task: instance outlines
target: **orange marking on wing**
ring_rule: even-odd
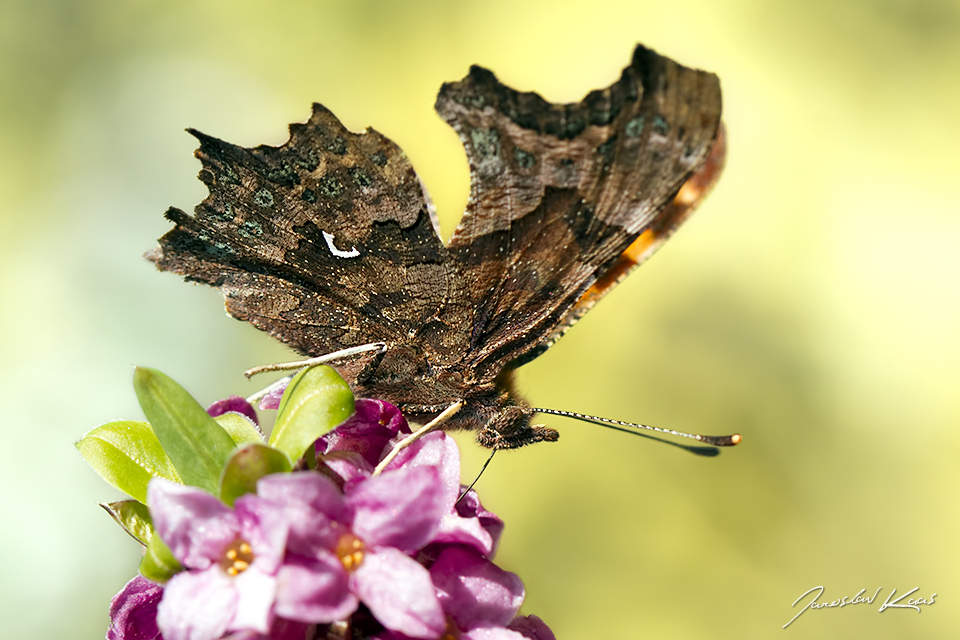
[[[640,262],[640,258],[656,241],[656,233],[652,228],[648,228],[621,254],[617,262],[603,274],[579,300],[577,305],[590,304],[601,298],[607,291],[613,287]]]
[[[640,262],[645,252],[655,245],[659,235],[657,231],[652,227],[645,230],[621,255],[622,258],[627,258],[636,263]]]
[[[613,288],[633,269],[652,255],[693,211],[708,193],[716,182],[723,168],[726,154],[726,136],[724,127],[721,123],[717,138],[705,162],[681,187],[673,199],[656,218],[620,256],[617,262],[601,276],[581,298],[575,307],[589,307]]]

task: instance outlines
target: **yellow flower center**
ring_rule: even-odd
[[[228,576],[236,576],[246,570],[254,560],[254,556],[252,548],[249,543],[242,539],[238,538],[225,550],[220,562],[220,566]]]
[[[459,640],[461,634],[459,628],[450,616],[448,616],[446,629],[443,635],[438,640]]]
[[[348,532],[341,535],[337,543],[335,551],[345,569],[349,572],[354,570],[359,567],[363,560],[364,554],[364,543],[352,533]]]

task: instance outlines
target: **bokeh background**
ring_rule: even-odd
[[[224,316],[218,293],[157,272],[140,257],[169,226],[161,216],[169,204],[188,210],[205,196],[188,126],[246,146],[284,143],[287,123],[306,120],[312,101],[323,102],[354,131],[373,125],[404,148],[432,193],[448,236],[466,202],[469,174],[458,138],[431,110],[440,83],[461,78],[473,62],[492,68],[507,84],[571,102],[617,78],[636,41],[721,76],[730,146],[726,172],[709,200],[666,247],[518,378],[531,403],[707,433],[742,432],[744,443],[714,459],[555,417],[561,441],[498,456],[478,486],[485,502],[508,522],[498,561],[524,578],[528,593],[524,611],[542,616],[561,638],[949,638],[960,629],[960,472],[960,203],[960,3],[948,0],[639,1],[252,0],[3,0],[0,4],[0,500],[0,636],[27,639],[103,637],[109,599],[137,569],[138,549],[95,504],[118,498],[81,460],[71,443],[100,422],[141,416],[130,383],[134,363],[160,367],[204,401],[256,389],[240,375],[247,366],[288,359],[289,352],[252,328]],[[877,613],[880,603],[806,613],[784,632],[795,598],[821,584],[825,601],[875,589],[937,593],[935,606]],[[462,437],[465,476],[473,476],[485,454]]]

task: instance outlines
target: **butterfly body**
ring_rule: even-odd
[[[510,384],[512,369],[540,355],[620,280],[661,245],[692,210],[716,179],[723,159],[719,82],[712,74],[689,69],[640,46],[615,85],[589,94],[579,103],[558,105],[504,86],[488,71],[474,66],[466,79],[442,86],[436,108],[461,136],[471,168],[471,195],[463,219],[446,246],[440,241],[433,207],[402,150],[374,130],[352,134],[325,108],[316,104],[310,121],[291,126],[291,140],[281,147],[241,148],[197,132],[201,175],[211,192],[191,216],[173,207],[166,214],[176,225],[147,257],[159,267],[221,289],[228,313],[266,330],[304,355],[316,356],[371,342],[385,342],[387,348],[337,365],[358,394],[391,401],[413,417],[428,417],[461,400],[464,406],[444,427],[472,429],[483,446],[508,449],[559,437],[555,430],[530,424],[533,412]]]

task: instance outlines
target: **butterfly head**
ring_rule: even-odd
[[[539,442],[552,442],[558,440],[559,434],[556,430],[542,425],[531,425],[530,422],[535,412],[527,407],[513,404],[501,407],[488,420],[478,432],[476,437],[478,444],[491,449],[512,449]]]

